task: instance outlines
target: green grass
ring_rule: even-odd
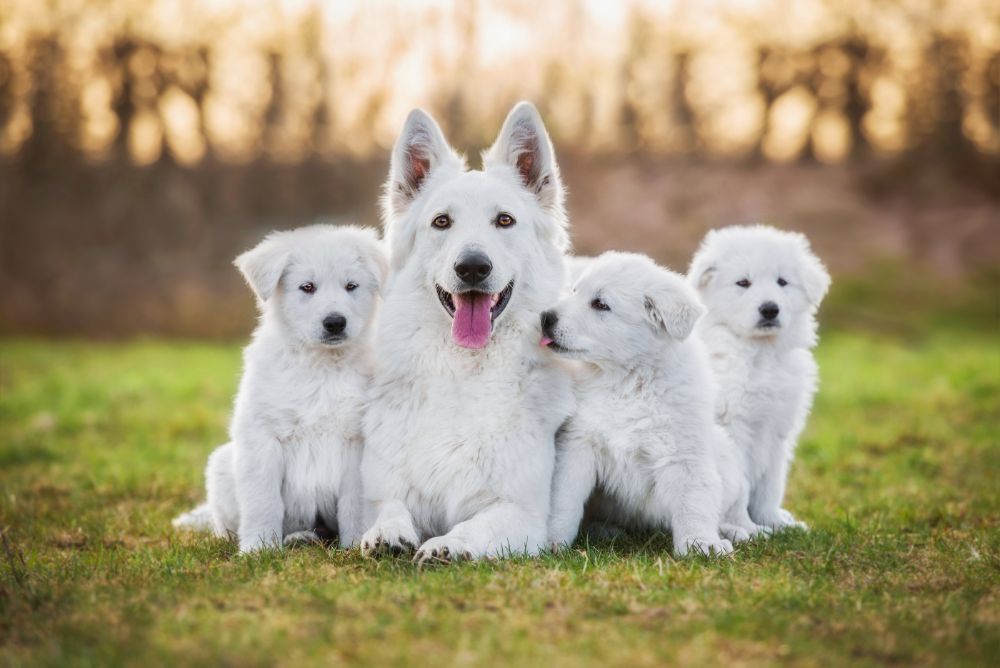
[[[819,352],[824,383],[789,482],[788,506],[814,527],[740,549],[733,559],[675,561],[663,535],[636,536],[538,559],[419,568],[402,559],[366,560],[358,554],[314,547],[242,558],[226,540],[174,533],[168,520],[201,499],[204,457],[223,437],[240,358],[236,346],[143,342],[122,345],[32,341],[0,341],[0,656],[5,664],[95,665],[368,663],[553,665],[772,664],[828,665],[893,663],[995,665],[1000,661],[1000,445],[1000,348],[991,332],[943,328],[920,338],[840,332],[826,335]]]

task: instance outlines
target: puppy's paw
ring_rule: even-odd
[[[261,536],[246,539],[241,537],[239,540],[239,550],[240,554],[250,554],[265,550],[279,550],[283,544],[276,538],[271,539]]]
[[[362,535],[360,542],[362,556],[376,556],[386,554],[399,555],[413,551],[419,542],[418,536],[412,526],[403,526],[398,523],[391,522],[387,523],[377,524]]]
[[[299,547],[311,545],[322,545],[322,540],[318,534],[311,530],[304,530],[291,533],[285,536],[283,540],[283,546],[287,548],[295,547]]]
[[[788,511],[782,508],[779,508],[772,513],[765,515],[760,523],[764,528],[770,532],[777,532],[789,529],[799,529],[807,532],[809,528],[807,524],[798,520]]]
[[[689,538],[678,542],[675,548],[676,555],[682,557],[691,554],[700,554],[706,556],[713,556],[718,557],[728,555],[733,552],[733,545],[731,541],[723,538],[709,536]]]
[[[751,533],[742,527],[732,524],[724,523],[720,525],[719,530],[721,535],[735,544],[743,543],[749,541],[752,537]]]
[[[458,560],[475,558],[473,554],[466,543],[462,539],[452,536],[446,535],[430,539],[422,544],[414,556],[414,561],[421,564],[428,563],[450,563]]]

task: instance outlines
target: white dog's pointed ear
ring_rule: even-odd
[[[680,276],[670,274],[646,291],[644,298],[644,304],[647,315],[655,327],[678,341],[683,341],[691,334],[697,321],[706,311],[694,290],[684,282]]]
[[[463,162],[449,146],[437,122],[426,112],[420,109],[414,109],[408,115],[392,153],[389,178],[386,188],[386,202],[387,212],[390,216],[399,213],[407,207],[417,195],[431,173],[445,165],[461,169]]]
[[[825,296],[831,284],[831,278],[823,263],[812,251],[807,238],[803,235],[796,235],[800,237],[800,242],[803,259],[801,274],[804,291],[808,300],[813,307],[817,307]]]
[[[290,256],[290,252],[281,233],[275,233],[267,236],[262,242],[252,249],[243,253],[234,260],[234,264],[242,274],[260,304],[265,302],[273,295],[288,264]]]
[[[520,102],[510,111],[494,144],[484,155],[484,165],[505,164],[515,169],[525,187],[536,196],[543,207],[560,210],[563,205],[563,189],[551,142],[537,109],[530,102]]]

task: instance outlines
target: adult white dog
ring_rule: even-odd
[[[692,262],[687,279],[699,292],[709,311],[697,327],[698,336],[708,346],[719,389],[716,406],[716,418],[727,430],[737,445],[737,463],[749,486],[749,514],[755,523],[774,529],[804,525],[782,507],[787,475],[799,434],[806,423],[817,384],[817,367],[810,349],[817,343],[815,313],[830,284],[830,277],[804,236],[763,226],[731,227],[708,233]]]
[[[647,256],[611,251],[587,262],[569,295],[541,316],[544,344],[556,354],[584,362],[576,384],[578,410],[559,434],[549,538],[555,544],[569,544],[575,539],[588,499],[591,518],[620,525],[672,530],[676,554],[694,552],[721,554],[732,552],[732,543],[719,535],[724,490],[716,466],[716,450],[725,446],[725,434],[714,424],[712,380],[707,355],[699,340],[689,336],[705,308],[682,276],[658,266]],[[749,522],[737,538],[746,540],[754,528]]]
[[[420,109],[411,112],[394,149],[384,203],[385,228],[391,251],[391,272],[376,341],[378,351],[372,400],[363,422],[366,444],[361,474],[371,522],[360,543],[364,554],[416,550],[416,560],[494,557],[517,553],[536,554],[545,544],[554,456],[554,434],[573,408],[569,378],[538,345],[538,313],[556,298],[563,282],[563,254],[568,244],[562,185],[550,141],[535,107],[523,102],[511,110],[494,145],[484,155],[484,170],[471,172],[447,144],[436,122]]]
[[[269,235],[261,244],[237,258],[235,262],[255,294],[261,310],[261,321],[244,353],[244,368],[231,425],[231,442],[219,447],[210,456],[206,472],[208,503],[174,520],[175,527],[212,528],[218,535],[237,534],[241,553],[300,540],[315,540],[317,521],[339,531],[341,544],[350,545],[361,531],[360,503],[361,415],[371,371],[370,329],[388,262],[383,247],[371,229],[317,225]]]

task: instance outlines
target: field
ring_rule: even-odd
[[[204,457],[222,439],[240,362],[237,345],[147,341],[118,344],[16,340],[0,341],[0,661],[6,665],[256,665],[343,664],[532,665],[793,664],[797,665],[892,664],[996,665],[1000,660],[1000,355],[994,323],[986,328],[940,325],[916,334],[829,330],[819,349],[823,386],[791,476],[787,505],[813,527],[741,548],[733,558],[674,560],[667,536],[650,535],[597,544],[578,543],[572,551],[539,559],[418,568],[405,559],[368,560],[358,554],[313,547],[241,558],[226,540],[174,533],[168,520],[200,500]]]

